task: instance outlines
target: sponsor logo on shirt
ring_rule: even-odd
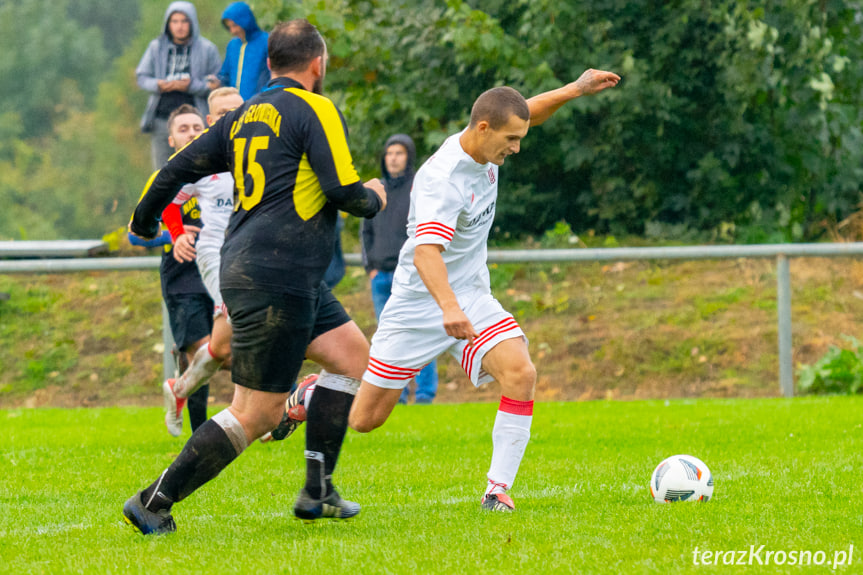
[[[494,184],[496,180],[495,177],[494,170],[491,166],[488,171],[488,176],[490,184]]]
[[[492,202],[488,207],[475,217],[467,223],[465,227],[472,227],[479,224],[483,224],[493,217],[496,202]]]

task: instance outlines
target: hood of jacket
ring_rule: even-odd
[[[416,154],[415,145],[412,139],[407,134],[395,134],[386,141],[381,159],[381,173],[386,180],[391,180],[395,179],[387,172],[385,157],[387,149],[394,144],[400,144],[406,148],[408,156],[407,164],[404,173],[398,179],[407,176],[413,177],[415,169],[415,160]]]
[[[167,40],[172,41],[171,35],[169,31],[169,21],[172,14],[179,12],[186,15],[190,23],[190,43],[197,39],[200,35],[200,29],[195,6],[191,2],[183,1],[175,1],[170,4],[166,10],[163,22],[163,35]]]
[[[242,28],[245,32],[247,41],[253,35],[260,30],[255,17],[250,7],[246,2],[239,1],[231,4],[225,9],[222,15],[222,22],[226,29],[225,20],[231,20]]]

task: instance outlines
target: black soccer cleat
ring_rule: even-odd
[[[172,533],[176,531],[176,525],[172,516],[167,508],[156,512],[149,511],[144,505],[141,499],[141,493],[139,492],[124,503],[123,512],[124,518],[127,523],[131,525],[144,535]]]
[[[262,437],[260,441],[264,443],[274,440],[283,440],[292,435],[297,428],[306,420],[307,414],[305,403],[304,404],[306,392],[315,385],[318,378],[318,374],[310,374],[303,379],[298,385],[295,391],[290,395],[286,401],[285,411],[279,425],[273,430]]]
[[[320,499],[315,499],[309,496],[305,489],[302,489],[299,494],[294,506],[294,513],[296,517],[305,520],[313,520],[321,518],[347,519],[355,516],[359,513],[361,508],[359,504],[345,500],[334,490],[326,498]]]

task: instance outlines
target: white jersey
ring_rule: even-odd
[[[444,250],[441,254],[447,269],[449,284],[456,295],[478,290],[490,293],[490,284],[487,266],[487,241],[494,217],[497,194],[498,166],[491,163],[479,164],[464,151],[459,140],[462,132],[449,137],[438,150],[418,171],[414,179],[408,221],[408,238],[401,250],[393,282],[393,294],[416,295],[428,292],[413,263],[416,245],[431,244],[443,245]]]
[[[214,252],[218,254],[224,242],[227,225],[233,210],[233,193],[234,181],[229,171],[202,178],[193,184],[188,184],[182,188],[175,198],[173,203],[181,205],[193,197],[198,198],[203,226],[195,245],[197,252]]]

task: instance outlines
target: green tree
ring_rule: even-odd
[[[140,16],[140,9],[138,0],[76,0],[68,5],[68,16],[77,21],[81,27],[87,28],[92,27],[98,28],[101,32],[103,40],[103,46],[110,60],[122,54],[123,49],[137,35],[136,24]]]
[[[67,0],[51,2],[43,0],[20,0],[0,3],[0,50],[3,54],[0,64],[0,75],[4,80],[0,84],[0,111],[16,113],[22,126],[22,135],[27,138],[47,134],[59,118],[57,104],[61,89],[76,88],[90,103],[97,93],[98,82],[106,62],[101,32],[93,27],[82,28],[77,22],[66,17]]]
[[[459,0],[407,2],[343,1],[284,5],[273,0],[264,7],[271,20],[306,15],[330,40],[332,74],[328,79],[328,92],[344,106],[361,166],[368,172],[375,170],[379,144],[393,131],[406,131],[418,141],[420,156],[427,155],[447,136],[463,126],[472,100],[483,90],[506,82],[528,96],[575,79],[587,66],[614,70],[624,76],[621,86],[598,97],[580,100],[560,109],[556,118],[529,135],[520,155],[502,173],[498,226],[514,232],[541,232],[563,217],[577,229],[593,228],[612,233],[641,233],[648,223],[659,222],[708,231],[733,221],[750,231],[743,239],[755,241],[799,239],[817,234],[811,223],[844,215],[858,202],[860,171],[860,25],[857,8],[851,2],[752,2],[682,0],[672,4],[647,0],[562,3],[554,0],[482,1],[482,12]]]
[[[563,218],[575,229],[624,234],[658,229],[709,232],[736,228],[738,241],[784,241],[817,237],[825,221],[843,219],[859,203],[863,144],[861,94],[863,90],[863,26],[858,5],[850,0],[759,0],[743,3],[727,0],[610,0],[575,3],[555,0],[302,0],[255,0],[255,11],[264,29],[285,18],[308,17],[328,39],[330,59],[326,90],[346,114],[356,163],[364,178],[378,175],[381,146],[390,134],[401,131],[414,137],[421,162],[447,137],[465,126],[473,100],[485,89],[507,83],[528,96],[571,82],[587,67],[610,69],[624,77],[618,88],[568,104],[549,122],[529,133],[520,155],[509,159],[502,174],[496,227],[511,234],[540,234]],[[103,0],[49,3],[25,0],[0,4],[0,45],[5,51],[0,74],[16,81],[0,83],[0,194],[15,204],[0,214],[0,237],[89,237],[124,224],[148,174],[148,139],[136,130],[146,95],[135,85],[134,66],[163,21],[165,2],[125,0],[114,9]],[[218,21],[225,1],[195,1],[204,33],[222,47],[230,38]],[[140,9],[137,28],[122,35],[134,6]]]

